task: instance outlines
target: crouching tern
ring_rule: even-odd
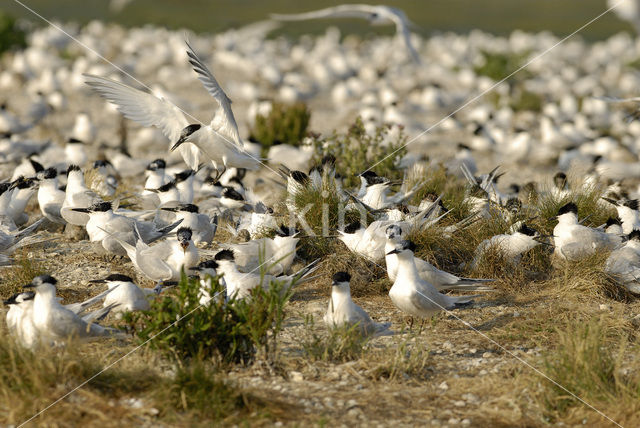
[[[376,323],[371,318],[362,308],[353,302],[350,291],[350,285],[351,275],[346,272],[338,272],[332,276],[332,290],[328,308],[323,320],[327,326],[332,327],[345,325],[348,326],[356,326],[364,336],[374,336],[390,334],[390,329],[391,323]]]
[[[254,170],[258,169],[260,161],[245,151],[231,107],[231,101],[222,89],[213,75],[187,42],[187,53],[189,61],[202,84],[218,103],[218,108],[210,124],[190,123],[181,109],[167,100],[133,88],[122,83],[101,77],[85,74],[86,83],[102,96],[115,105],[124,116],[145,126],[157,126],[172,143],[171,151],[181,147],[180,153],[188,167],[197,171],[201,160],[210,160],[219,174],[228,168],[233,167]]]
[[[57,280],[49,275],[42,275],[33,279],[31,283],[23,286],[27,288],[34,288],[35,296],[33,300],[33,323],[41,341],[49,344],[65,341],[72,337],[87,339],[101,337],[112,337],[121,334],[118,330],[105,327],[86,321],[71,310],[61,305],[56,297],[56,288]]]

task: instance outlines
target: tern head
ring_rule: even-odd
[[[195,170],[189,169],[178,173],[174,175],[175,179],[176,182],[179,183],[184,181],[191,177],[195,174]]]
[[[361,226],[360,222],[353,222],[345,226],[345,227],[343,232],[347,234],[352,234],[354,233],[361,228]]]
[[[19,304],[25,301],[32,300],[34,299],[35,293],[31,292],[20,292],[22,293],[17,293],[13,295],[7,299],[3,301],[3,304],[9,306],[7,305]]]
[[[385,233],[388,239],[394,241],[400,239],[402,235],[402,230],[399,225],[395,224],[391,224],[393,225],[389,225],[385,230]]]
[[[85,143],[83,141],[73,137],[72,137],[67,140],[67,144],[78,145],[84,145]]]
[[[36,292],[47,291],[51,291],[55,292],[57,281],[56,279],[49,275],[41,275],[34,278],[31,283],[23,286],[25,288],[35,288]]]
[[[34,177],[26,178],[24,176],[20,176],[12,183],[11,184],[10,189],[17,189],[21,190],[26,189],[31,189],[36,188],[38,184],[38,180]]]
[[[30,158],[29,161],[31,165],[36,173],[36,174],[41,172],[44,171],[44,167],[38,162]]]
[[[620,226],[622,225],[621,220],[617,217],[609,217],[606,222],[605,225],[605,230],[612,226]]]
[[[168,192],[175,188],[176,187],[176,183],[175,181],[171,181],[155,189],[144,189],[155,193],[161,193]]]
[[[192,238],[193,233],[191,228],[186,227],[182,227],[178,229],[176,233],[178,241],[179,241],[180,245],[185,253],[189,246]]]
[[[228,186],[224,186],[223,189],[222,193],[222,197],[238,201],[244,201],[244,197],[232,187]]]
[[[52,179],[56,178],[58,174],[56,169],[53,167],[51,167],[46,169],[41,173],[40,178],[41,180]]]
[[[71,208],[72,211],[87,213],[102,212],[107,212],[112,210],[112,206],[111,202],[107,201],[100,201],[102,202],[97,202],[87,208]]]
[[[377,184],[383,184],[389,182],[388,178],[378,176],[375,172],[369,170],[360,174],[361,180],[365,180],[366,184],[369,186]]]
[[[619,201],[619,204],[622,206],[629,208],[629,209],[637,211],[638,209],[639,204],[638,203],[638,199],[627,199],[623,201]]]
[[[232,250],[226,249],[219,252],[214,256],[214,260],[218,262],[234,262],[235,260],[234,254]]]
[[[528,236],[533,237],[537,237],[539,236],[539,232],[523,223],[518,229],[517,232],[518,233]]]
[[[153,161],[147,166],[146,170],[151,171],[156,171],[160,169],[165,169],[166,167],[166,163],[164,159],[158,158]]]
[[[0,183],[0,195],[1,195],[7,191],[8,191],[11,186],[11,182],[2,182],[4,183]]]
[[[560,208],[557,215],[559,217],[566,214],[572,214],[576,216],[577,218],[578,210],[577,206],[574,202],[570,202]]]
[[[640,230],[634,229],[628,235],[628,240],[631,241],[640,242]]]
[[[100,159],[95,161],[94,160],[93,167],[94,169],[105,168],[112,166],[110,162],[111,161]]]
[[[199,272],[202,274],[207,274],[213,276],[217,274],[217,269],[219,266],[216,260],[206,260],[201,262],[197,265],[190,268],[190,270]]]
[[[341,286],[347,285],[348,287],[351,277],[351,276],[348,272],[342,271],[335,273],[332,278],[332,286],[336,287],[336,286],[340,287]]]
[[[122,282],[129,282],[133,283],[133,282],[132,278],[126,275],[122,274],[111,274],[106,277],[101,279],[91,280],[90,279],[89,283],[101,283]]]
[[[509,212],[513,214],[519,213],[522,208],[522,203],[518,198],[514,197],[508,199],[504,206],[505,209]]]
[[[180,204],[174,207],[162,207],[161,209],[166,211],[177,212],[183,212],[198,213],[199,209],[197,205],[193,204]]]
[[[68,166],[67,171],[67,175],[69,176],[72,174],[82,174],[82,170],[81,169],[78,165],[72,164]]]
[[[553,180],[554,186],[559,189],[564,189],[568,188],[568,183],[566,174],[562,172],[559,172],[554,175]]]
[[[184,128],[182,131],[178,141],[171,147],[170,151],[173,151],[178,147],[185,142],[196,132],[201,129],[202,126],[199,124],[191,124]]]
[[[387,255],[395,254],[402,255],[409,254],[413,255],[415,251],[416,247],[414,243],[411,241],[407,240],[403,240],[396,244],[396,246],[394,250],[390,251]]]
[[[458,143],[457,146],[458,152],[470,152],[471,150],[471,148],[467,145],[462,143]]]
[[[294,227],[288,227],[283,224],[282,223],[276,231],[275,231],[277,236],[283,237],[294,236],[298,234],[300,232]]]

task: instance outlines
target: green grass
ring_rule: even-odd
[[[23,291],[22,286],[31,282],[34,277],[47,273],[44,268],[38,261],[26,257],[26,252],[24,250],[13,255],[12,257],[15,261],[14,266],[0,269],[0,273],[2,280],[0,283],[0,299],[5,299],[16,293]]]
[[[290,105],[286,105],[282,103],[274,102],[268,115],[264,116],[260,114],[256,115],[253,127],[250,132],[250,138],[259,142],[262,146],[262,156],[266,157],[269,148],[276,143],[279,143],[297,146],[301,145],[302,139],[306,136],[308,127],[311,117],[311,112],[304,103],[298,103]]]
[[[344,325],[327,327],[326,333],[320,334],[311,331],[308,338],[304,340],[302,344],[305,354],[314,361],[325,361],[335,363],[342,363],[358,359],[364,354],[368,340],[367,336],[363,336],[358,325]],[[304,323],[310,331],[314,324],[313,316],[308,315]]]

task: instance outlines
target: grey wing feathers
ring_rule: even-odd
[[[157,126],[167,138],[173,142],[177,141],[181,132],[189,123],[181,110],[171,103],[163,98],[159,98],[151,94],[138,90],[119,82],[102,77],[85,74],[86,82],[103,97],[115,105],[124,116],[145,126]]]

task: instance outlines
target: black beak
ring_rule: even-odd
[[[172,212],[177,212],[178,210],[178,208],[172,207],[163,207],[159,209]]]
[[[90,213],[91,211],[87,208],[71,208],[72,211],[86,213]]]
[[[387,255],[398,254],[400,251],[396,249],[393,250],[387,253]]]
[[[105,283],[107,282],[106,279],[97,279],[93,280],[89,280],[89,283]]]
[[[31,284],[26,284],[21,287],[25,288],[34,288],[35,286],[34,284],[30,283]]]
[[[189,270],[196,271],[201,271],[201,268],[199,266],[195,266],[190,268],[189,269]]]
[[[174,151],[177,148],[183,143],[186,141],[187,137],[188,136],[181,136],[179,140],[171,147],[170,151]]]
[[[617,201],[613,200],[613,199],[606,197],[604,197],[600,198],[614,205],[617,205]]]

